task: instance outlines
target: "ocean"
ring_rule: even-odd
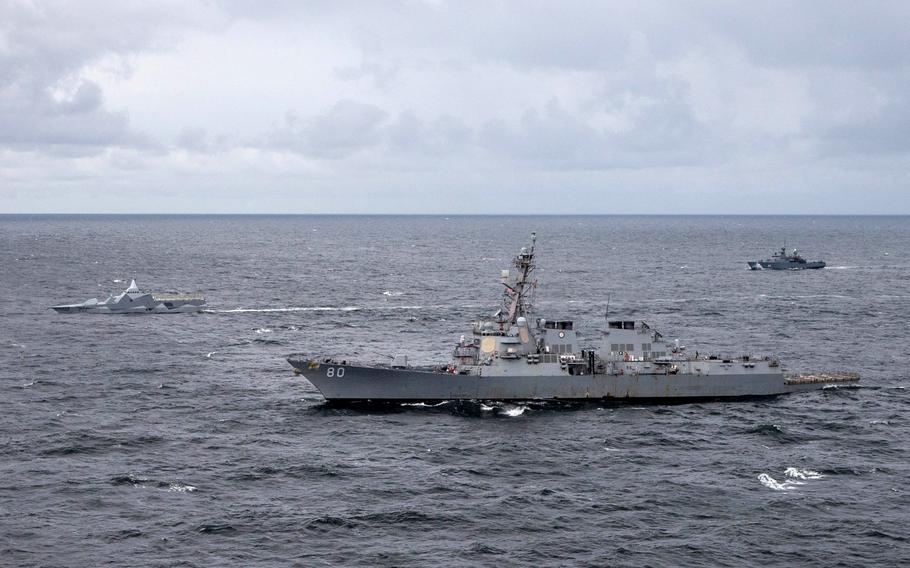
[[[910,217],[567,216],[0,216],[0,564],[7,566],[872,566],[897,566],[910,559],[910,398],[907,391],[910,357]],[[453,403],[356,408],[329,406],[306,380],[293,374],[284,357],[298,351],[373,363],[406,353],[411,363],[443,363],[470,322],[495,311],[501,291],[498,275],[534,230],[538,235],[537,314],[572,319],[590,346],[599,338],[608,304],[611,318],[640,319],[700,353],[775,354],[787,371],[847,370],[861,373],[861,385],[751,401],[663,405]],[[58,315],[48,307],[121,291],[133,277],[146,290],[203,292],[209,302],[204,313],[138,316]],[[784,245],[828,262],[828,269],[806,271],[749,271],[745,261],[766,257]]]

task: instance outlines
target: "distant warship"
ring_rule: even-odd
[[[474,322],[470,335],[462,335],[454,350],[451,363],[440,366],[409,366],[406,354],[395,355],[391,364],[364,365],[340,357],[291,354],[287,361],[330,401],[361,402],[422,402],[460,400],[546,401],[620,399],[686,400],[770,396],[859,381],[857,373],[822,373],[810,375],[785,376],[776,357],[728,357],[689,355],[683,346],[667,342],[661,333],[642,321],[609,321],[598,348],[582,348],[572,320],[532,318],[531,296],[538,283],[533,279],[536,236],[532,233],[530,246],[523,248],[513,261],[515,271],[502,270],[502,304],[491,320]]]
[[[755,261],[748,261],[749,267],[753,270],[770,269],[777,270],[821,269],[827,265],[824,261],[808,261],[798,254],[797,250],[793,249],[792,254],[787,254],[785,245],[777,252],[773,254],[771,259]]]
[[[205,303],[204,297],[200,295],[173,295],[144,292],[137,286],[136,281],[132,280],[128,288],[117,296],[111,294],[103,302],[94,297],[82,303],[51,306],[54,310],[61,313],[131,314],[162,313],[186,313],[199,311]]]

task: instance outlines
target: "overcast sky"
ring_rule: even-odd
[[[910,213],[910,2],[801,2],[409,1],[402,2],[80,1],[55,2],[0,0],[0,213],[38,212],[511,213]]]

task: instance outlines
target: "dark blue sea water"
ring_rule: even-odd
[[[6,217],[0,219],[0,564],[11,566],[428,566],[758,566],[897,566],[910,559],[910,430],[907,387],[910,362],[910,218],[886,217]],[[757,401],[644,406],[451,404],[367,409],[327,407],[308,382],[293,375],[283,356],[295,350],[376,362],[403,352],[415,363],[443,362],[468,322],[492,311],[500,295],[499,273],[533,230],[538,232],[538,314],[574,318],[591,341],[598,337],[608,294],[612,315],[642,319],[699,352],[775,353],[789,371],[852,370],[862,373],[862,387],[833,389]],[[55,314],[48,306],[118,292],[133,277],[149,290],[205,292],[209,311],[198,315],[112,316]],[[830,264],[824,271],[750,272],[745,260],[767,256],[784,242]]]

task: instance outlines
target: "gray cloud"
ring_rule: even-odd
[[[208,15],[193,9],[180,11],[181,3],[152,5],[139,2],[18,2],[0,3],[0,146],[23,146],[34,150],[89,152],[113,145],[140,145],[149,143],[147,137],[130,130],[127,110],[105,110],[103,91],[97,83],[78,74],[85,66],[111,55],[125,56],[171,43],[173,37],[188,28],[213,25]],[[174,19],[167,13],[171,9],[184,15]]]
[[[339,159],[378,144],[381,140],[380,127],[388,114],[374,105],[345,100],[341,100],[324,113],[302,121],[294,113],[288,113],[285,118],[285,123],[271,134],[268,141],[270,147],[295,151],[319,158]]]
[[[212,146],[208,134],[205,129],[201,128],[186,127],[182,129],[175,142],[178,148],[195,152],[208,152],[212,150]]]
[[[907,24],[910,19],[910,6],[905,2],[879,2],[869,4],[840,0],[825,2],[798,2],[773,0],[757,3],[720,5],[708,2],[693,2],[688,4],[693,18],[702,23],[706,38],[715,38],[743,49],[753,61],[765,65],[784,67],[802,67],[807,66],[869,68],[877,69],[906,67],[910,61],[910,52],[906,49],[910,36]]]
[[[429,156],[439,156],[443,154],[460,153],[465,152],[467,148],[475,144],[476,134],[461,121],[454,117],[444,114],[429,121],[419,119],[412,111],[406,110],[399,115],[394,123],[386,128],[385,133],[394,150],[415,153],[420,153]]]

